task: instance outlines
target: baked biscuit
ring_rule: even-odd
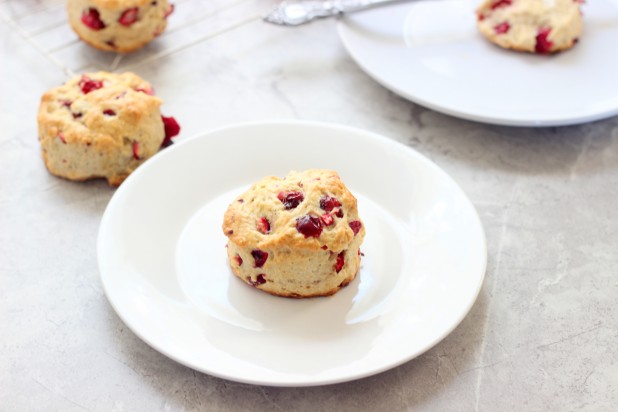
[[[228,238],[227,252],[233,273],[246,283],[274,295],[299,298],[332,295],[355,278],[360,266],[361,253],[359,248],[365,235],[365,228],[358,214],[356,199],[345,186],[335,171],[314,169],[301,172],[291,172],[284,178],[268,177],[256,183],[246,192],[237,197],[228,208],[224,216],[223,231]]]
[[[553,53],[571,48],[579,39],[583,30],[583,22],[580,7],[580,2],[576,0],[485,0],[477,10],[477,25],[481,33],[492,42],[504,48],[542,54]]]
[[[103,72],[97,72],[74,77],[63,85],[47,91],[42,97],[38,114],[39,138],[45,165],[52,174],[72,180],[80,181],[95,178],[106,178],[111,185],[118,185],[135,169],[158,151],[160,147],[168,145],[180,129],[175,119],[162,117],[160,111],[161,99],[155,96],[151,85],[133,73],[115,74]]]
[[[131,52],[144,46],[164,31],[167,23],[167,17],[174,11],[174,5],[165,0],[67,0],[69,23],[78,36],[86,43],[100,50],[122,52]]]

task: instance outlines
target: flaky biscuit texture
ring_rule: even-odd
[[[477,10],[477,26],[481,33],[492,42],[504,48],[533,53],[553,53],[571,48],[581,37],[583,30],[583,22],[579,1],[569,0],[485,0]]]
[[[228,238],[228,255],[233,273],[247,283],[272,294],[291,297],[305,297],[331,295],[354,279],[360,267],[360,246],[365,235],[365,227],[358,215],[357,200],[343,183],[337,173],[331,170],[314,169],[301,172],[291,172],[284,178],[268,177],[258,182],[232,202],[224,216],[223,231]],[[319,234],[311,233],[308,237],[299,227],[309,217],[320,226]],[[302,201],[289,203],[285,196],[298,200],[300,192]]]
[[[111,185],[118,185],[143,162],[158,151],[165,137],[164,127],[160,112],[161,99],[152,95],[152,85],[132,73],[115,74],[104,72],[97,72],[74,77],[65,84],[48,91],[42,96],[38,114],[39,138],[45,165],[52,174],[72,180],[80,181],[95,178],[106,178]]]
[[[167,17],[173,12],[173,5],[166,0],[67,0],[67,8],[69,23],[77,35],[85,42],[91,46],[101,50],[125,53],[134,51],[144,46],[158,36],[165,30],[167,23]]]

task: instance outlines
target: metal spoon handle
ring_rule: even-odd
[[[272,10],[264,15],[263,19],[267,22],[280,25],[295,26],[307,23],[317,18],[330,17],[361,10],[384,4],[399,2],[403,0],[328,0],[324,1],[314,0],[306,1],[284,1],[277,6]]]

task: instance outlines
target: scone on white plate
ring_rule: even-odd
[[[299,298],[332,295],[355,279],[359,270],[361,257],[360,246],[365,235],[365,228],[358,214],[357,201],[343,183],[335,171],[316,169],[302,172],[290,172],[285,178],[267,177],[256,183],[246,192],[237,197],[226,211],[222,229],[228,239],[227,252],[233,273],[246,283],[274,295]]]
[[[81,181],[94,178],[105,178],[110,185],[119,185],[129,174],[161,148],[171,144],[171,138],[179,133],[180,127],[174,118],[162,116],[160,112],[161,99],[155,96],[151,84],[132,73],[117,74],[104,72],[96,72],[74,77],[63,85],[52,89],[43,94],[38,113],[39,138],[46,167],[52,174],[72,180]]]
[[[77,35],[85,42],[91,46],[101,50],[121,52],[131,52],[146,45],[165,30],[167,23],[167,17],[174,11],[174,5],[165,0],[67,0],[67,7],[69,23]]]
[[[579,40],[583,30],[583,21],[580,9],[581,2],[577,0],[486,0],[477,8],[477,26],[481,33],[492,42],[503,48],[542,54],[554,53],[571,48]]]

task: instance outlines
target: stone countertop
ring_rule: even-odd
[[[350,59],[339,42],[333,20],[324,20],[295,30],[267,25],[252,18],[273,2],[262,0],[179,0],[167,33],[145,49],[126,57],[97,52],[78,42],[66,24],[63,6],[58,0],[0,0],[0,242],[0,411],[53,410],[161,410],[384,411],[423,410],[483,411],[612,410],[618,401],[618,117],[584,125],[538,129],[491,126],[453,118],[406,101],[375,83]],[[52,177],[44,168],[37,139],[36,114],[41,93],[65,81],[69,71],[131,69],[152,82],[166,102],[162,112],[175,116],[183,127],[181,139],[232,123],[268,119],[300,119],[342,123],[382,134],[416,149],[448,172],[467,193],[480,214],[488,240],[488,266],[485,283],[471,312],[449,336],[423,355],[392,370],[359,381],[320,387],[296,388],[261,387],[225,381],[189,369],[156,352],[129,331],[109,305],[102,288],[97,267],[96,238],[101,216],[114,191],[102,181],[79,184]]]

